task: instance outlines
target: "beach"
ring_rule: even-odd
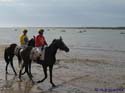
[[[56,29],[52,28],[48,30],[48,28],[45,28],[45,36],[49,45],[55,38],[57,39],[61,36],[62,36],[64,43],[69,47],[70,51],[67,53],[63,52],[65,51],[58,50],[56,56],[56,64],[54,65],[53,74],[53,81],[56,85],[57,86],[53,89],[49,81],[49,70],[48,73],[48,78],[43,82],[38,84],[36,83],[37,81],[42,79],[44,76],[43,70],[41,65],[33,63],[32,65],[32,69],[33,79],[35,83],[33,85],[29,78],[26,74],[22,76],[22,81],[19,80],[18,75],[16,77],[14,74],[10,65],[9,65],[8,69],[9,73],[7,76],[5,73],[5,66],[6,64],[3,56],[5,47],[9,46],[9,44],[14,43],[19,44],[19,36],[21,33],[21,28],[17,28],[16,32],[14,29],[16,28],[1,28],[0,31],[0,85],[0,93],[54,93],[125,93],[125,40],[125,36],[124,34],[120,34],[121,30],[115,30],[87,29],[86,32],[80,32],[85,30],[73,29]],[[39,29],[37,28],[28,28],[28,34],[29,38],[32,38],[32,36],[37,34],[36,29]],[[20,68],[19,70],[17,59],[15,56],[14,59],[13,63],[17,73],[19,73]],[[8,32],[10,34],[5,34]],[[122,32],[125,32],[123,29]]]
[[[5,62],[3,58],[3,56],[4,48],[8,46],[9,45],[1,45],[0,48],[0,60],[1,58],[0,65],[0,93],[47,93],[124,93],[125,91],[125,72],[124,74],[125,68],[125,64],[123,61],[113,60],[109,57],[110,58],[103,58],[99,56],[98,57],[90,56],[91,57],[81,55],[81,58],[79,57],[74,58],[70,56],[70,52],[67,54],[61,51],[58,51],[56,64],[54,65],[53,76],[53,80],[57,87],[53,88],[52,87],[49,81],[49,77],[42,83],[36,84],[38,83],[32,84],[31,82],[26,74],[23,76],[22,77],[22,83],[18,78],[18,76],[14,76],[14,74],[10,66],[9,67],[9,73],[7,76],[5,73]],[[43,69],[42,71],[42,66],[39,65],[34,63],[33,65],[32,63],[32,69],[33,79],[35,82],[42,79],[44,76]],[[17,72],[19,72],[18,63],[16,57],[14,57],[14,65],[16,69]],[[71,52],[72,54],[72,49]]]

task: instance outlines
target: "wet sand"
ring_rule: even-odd
[[[124,93],[125,91],[125,62],[121,61],[117,61],[110,59],[99,58],[97,59],[93,57],[84,57],[78,58],[68,57],[70,54],[71,53],[67,54],[64,53],[59,51],[58,53],[57,60],[56,64],[54,65],[53,74],[53,80],[57,87],[53,88],[52,87],[49,81],[49,71],[48,74],[48,78],[42,83],[37,84],[36,82],[34,85],[33,85],[26,74],[23,76],[22,77],[22,83],[18,78],[18,76],[14,76],[14,74],[10,66],[9,67],[8,69],[9,73],[8,75],[5,75],[5,63],[3,57],[3,51],[6,45],[1,45],[0,48],[0,93]],[[32,64],[32,69],[33,79],[35,82],[42,79],[44,76],[44,74],[41,66],[37,64]],[[16,57],[14,59],[14,65],[17,72],[19,72],[19,70]]]

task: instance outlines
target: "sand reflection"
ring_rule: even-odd
[[[0,93],[31,93],[31,90],[33,86],[31,82],[29,81],[23,81],[21,82],[18,78],[18,76],[13,76],[15,75],[11,76],[13,75],[5,75],[5,80],[2,81],[3,84],[0,89]]]

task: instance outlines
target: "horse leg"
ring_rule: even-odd
[[[23,64],[24,64],[24,60],[22,64],[22,60],[21,58],[21,63],[20,67],[23,67],[21,72],[21,76],[22,74],[23,76],[26,72],[26,67],[25,67],[25,71],[24,69]],[[24,73],[23,71],[22,73],[23,69],[24,71]]]
[[[18,59],[18,65],[20,69],[22,64],[22,60],[21,56],[18,55],[17,57]]]
[[[15,73],[16,76],[17,74],[13,65],[13,57],[10,58],[10,63],[14,73]]]
[[[6,74],[8,74],[8,71],[7,68],[8,70],[9,60],[6,60]]]
[[[19,73],[19,79],[21,80],[22,71],[25,66],[25,64],[23,63]]]
[[[10,56],[9,55],[8,48],[5,48],[4,53],[4,59],[6,63],[6,68],[5,69],[7,75],[8,73],[8,69],[7,71],[10,60],[9,58]]]
[[[33,77],[31,73],[31,61],[29,61],[28,69],[28,73],[29,72],[31,77]],[[26,73],[26,67],[25,70],[23,73],[20,74],[23,75]],[[22,70],[23,70],[23,69],[22,68]]]
[[[43,66],[43,69],[45,77],[41,80],[39,81],[36,82],[39,83],[40,83],[44,81],[47,77],[47,66]]]
[[[20,74],[23,75],[26,73],[26,69],[23,73]],[[24,69],[23,67],[22,71]]]
[[[10,52],[9,54],[8,49],[5,49],[4,53],[4,57],[6,64],[6,69],[5,67],[6,73],[7,75],[8,73],[8,66],[10,62]]]
[[[29,64],[26,64],[26,68],[25,69],[27,73],[28,76],[34,85],[34,82],[32,78],[31,74],[28,70]]]
[[[33,76],[31,73],[31,59],[29,62],[28,69],[28,73],[29,73],[32,78]],[[26,73],[26,67],[25,70],[23,73],[20,74],[23,75]]]
[[[56,87],[57,86],[53,83],[52,76],[53,65],[51,66],[49,66],[50,78],[50,82],[52,85],[52,87]]]
[[[33,76],[31,73],[31,61],[30,59],[28,67],[29,69],[29,73],[32,78]]]

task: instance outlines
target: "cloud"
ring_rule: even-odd
[[[49,25],[47,26],[56,25],[67,25],[72,25],[77,26],[86,24],[87,25],[108,25],[112,25],[121,24],[121,23],[125,24],[125,0],[92,0],[91,2],[88,0],[0,0],[0,20],[2,20],[0,24],[14,24],[21,25],[19,24],[28,25]]]
[[[16,0],[0,0],[1,4],[2,3],[14,2]]]

